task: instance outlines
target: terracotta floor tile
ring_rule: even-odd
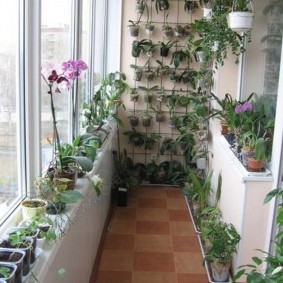
[[[171,235],[182,236],[192,236],[196,235],[196,233],[195,231],[192,223],[187,221],[186,222],[182,221],[178,221],[174,222],[175,221],[170,221],[169,226],[170,224],[170,231]]]
[[[113,219],[110,224],[110,228],[109,233],[120,234],[135,234],[136,226],[136,222],[135,220],[127,219]]]
[[[135,235],[131,234],[115,234],[111,233],[106,236],[106,237],[103,248],[105,249],[124,250],[132,250],[134,249]]]
[[[185,200],[181,198],[168,198],[167,201],[167,208],[173,210],[186,210],[186,211],[188,210]]]
[[[201,254],[201,253],[180,252],[179,252],[175,253],[174,252],[174,257],[176,269],[177,274],[178,273],[189,273],[202,274],[206,274],[206,270],[204,266],[203,265],[203,258]]]
[[[167,208],[167,206],[166,199],[148,198],[138,198],[138,207],[141,208]]]
[[[114,211],[112,217],[116,219],[136,219],[136,214],[137,210],[136,208],[128,207],[116,207]]]
[[[162,252],[135,252],[134,257],[134,271],[146,271],[165,272],[175,272],[174,259],[172,253]]]
[[[159,235],[170,234],[169,224],[168,222],[156,221],[137,221],[136,226],[136,233],[139,234],[144,234]]]
[[[102,254],[99,270],[104,271],[131,271],[133,270],[133,266],[134,252],[128,251],[107,250],[105,249]]]
[[[178,283],[209,283],[208,278],[206,274],[201,274],[183,273],[178,273],[177,275]]]
[[[177,188],[175,189],[167,189],[167,198],[184,198],[184,196],[182,192],[181,188]]]
[[[167,196],[166,189],[161,188],[157,188],[153,187],[151,188],[140,188],[138,191],[138,198],[142,198],[157,199],[165,199]]]
[[[169,216],[169,221],[188,221],[192,220],[190,218],[189,212],[186,210],[168,210]]]
[[[153,208],[139,208],[137,212],[136,218],[137,220],[148,221],[169,221],[168,211],[167,209]]]
[[[138,206],[137,203],[137,198],[135,197],[130,197],[132,196],[128,197],[127,203],[127,207],[130,208],[136,208]]]
[[[132,283],[132,272],[114,271],[99,271],[98,274],[96,281],[92,283],[131,283]]]
[[[167,235],[136,235],[135,237],[135,241],[134,250],[137,251],[149,251],[168,252],[172,252],[171,236]]]
[[[201,252],[201,250],[199,246],[199,241],[197,237],[198,236],[172,236],[172,241],[173,251],[176,252]]]
[[[132,283],[177,283],[176,275],[175,273],[163,272],[133,272],[132,277]]]

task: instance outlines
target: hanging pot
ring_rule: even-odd
[[[134,27],[130,27],[130,35],[133,37],[138,37],[139,33],[139,27],[133,26]]]
[[[197,158],[196,160],[196,164],[198,169],[202,170],[206,169],[207,162],[206,157],[201,157],[203,158]]]
[[[210,8],[203,8],[203,17],[206,19],[211,19],[212,17],[212,9]]]
[[[254,16],[254,13],[252,12],[238,12],[234,11],[236,12],[230,12],[228,16],[229,16],[228,20],[229,26],[232,30],[234,30],[238,32],[242,32],[250,30],[252,27],[253,20]]]
[[[142,121],[143,127],[150,127],[151,121],[151,117],[146,117],[148,118],[143,117],[145,118],[142,118]]]
[[[143,74],[142,70],[135,70],[134,73],[133,80],[137,81],[141,81]]]
[[[139,118],[135,116],[131,117],[129,117],[129,119],[131,127],[137,127],[139,123]]]
[[[158,111],[157,113],[156,111],[156,122],[160,122],[159,123],[164,121],[165,117],[164,118],[164,113],[162,111]]]
[[[160,56],[165,57],[167,57],[169,52],[169,48],[167,47],[160,47]]]

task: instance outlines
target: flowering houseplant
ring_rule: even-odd
[[[62,151],[60,141],[59,133],[57,127],[56,112],[55,114],[54,95],[60,93],[61,93],[60,88],[66,88],[70,91],[72,84],[72,82],[80,77],[82,72],[86,70],[87,66],[84,61],[80,60],[68,60],[70,61],[63,62],[61,68],[62,69],[59,73],[53,68],[48,72],[46,76],[43,73],[41,74],[43,79],[46,83],[48,87],[48,93],[50,96],[50,102],[52,118],[53,126],[53,146],[54,162],[51,162],[53,168],[50,168],[56,171],[61,173],[67,168],[70,163],[74,163],[80,166],[84,170],[89,172],[92,168],[92,163],[90,159],[84,157],[78,156],[62,156]]]

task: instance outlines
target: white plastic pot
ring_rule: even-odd
[[[234,30],[238,32],[242,32],[250,30],[252,27],[253,20],[254,16],[254,13],[252,12],[230,12],[228,16],[229,16],[228,20],[229,26],[232,30]]]

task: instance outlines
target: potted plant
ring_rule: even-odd
[[[178,23],[174,29],[174,34],[176,37],[180,37],[184,36],[184,27],[181,25],[179,24]]]
[[[169,0],[155,0],[155,6],[157,14],[158,12],[159,11],[164,11],[169,9]]]
[[[154,132],[155,133],[146,134],[145,137],[145,150],[149,150],[153,149],[158,140],[162,137],[161,136],[157,134]]]
[[[163,77],[169,74],[170,70],[170,67],[168,65],[164,65],[163,62],[162,62],[158,60],[156,60],[156,61],[158,65],[156,71],[157,75],[161,76],[162,77]]]
[[[185,151],[189,148],[187,147],[192,147],[195,143],[194,139],[194,135],[192,133],[186,132],[182,132],[184,133],[180,133],[180,135],[176,138],[176,142],[179,144],[180,148],[183,151]]]
[[[6,263],[0,262],[0,279],[3,279],[6,280],[2,282],[10,283],[14,283],[15,275],[17,268],[18,267],[14,264],[10,263]]]
[[[203,14],[204,18],[209,19],[211,18],[212,14],[212,10],[214,2],[214,0],[200,0],[200,4],[203,10]]]
[[[24,220],[30,219],[34,217],[35,216],[44,216],[46,212],[46,210],[47,204],[45,200],[39,199],[32,199],[28,200],[25,200],[21,202],[22,214]]]
[[[17,268],[15,274],[15,278],[14,282],[17,283],[22,283],[22,282],[23,262],[25,254],[26,253],[22,250],[19,250],[0,248],[0,262],[4,263],[5,262],[15,264]]]
[[[174,51],[172,55],[172,58],[170,64],[174,64],[174,67],[177,68],[179,67],[180,63],[181,62],[186,61],[186,63],[191,60],[191,57],[189,52],[187,51],[185,51],[181,49]]]
[[[197,2],[195,1],[185,0],[184,7],[184,11],[190,14],[193,14],[199,7]]]
[[[133,102],[137,102],[139,97],[139,95],[137,89],[138,88],[131,88],[130,95],[130,100]]]
[[[134,21],[130,20],[128,21],[130,24],[128,26],[130,30],[130,35],[133,37],[138,37],[139,33],[140,26],[139,23],[141,22],[137,21]]]
[[[126,131],[123,134],[127,136],[128,138],[128,143],[136,147],[141,147],[145,144],[146,136],[144,133],[136,131],[133,127],[132,130]]]
[[[130,67],[134,69],[134,73],[133,80],[137,81],[141,81],[142,80],[143,72],[142,67],[136,66],[138,65],[131,64]]]
[[[151,121],[152,117],[153,118],[150,114],[150,110],[148,109],[143,111],[139,114],[140,118],[141,116],[142,122],[143,127],[150,127]]]
[[[62,63],[62,72],[58,74],[56,70],[51,70],[49,74],[46,76],[42,73],[41,75],[48,88],[48,93],[50,96],[50,102],[52,118],[53,126],[53,133],[54,137],[53,142],[53,151],[54,159],[50,163],[49,168],[49,172],[56,178],[63,175],[66,178],[72,178],[76,175],[76,171],[69,167],[69,164],[77,164],[81,166],[85,171],[91,171],[93,167],[93,164],[90,159],[72,156],[65,156],[63,159],[62,152],[61,143],[57,127],[57,123],[53,96],[55,91],[60,91],[60,86],[64,84],[70,89],[70,86],[73,80],[78,79],[82,72],[86,70],[87,66],[84,61],[80,60],[70,60]]]
[[[178,42],[178,40],[170,40],[166,42],[163,42],[159,41],[160,51],[160,56],[165,57],[167,57],[170,49],[172,46]]]
[[[162,28],[163,33],[164,37],[168,39],[172,37],[174,35],[174,31],[172,26],[168,24],[164,24]]]
[[[145,26],[145,30],[146,34],[151,35],[155,32],[154,31],[155,25],[150,21],[148,21]]]
[[[144,43],[146,43],[149,41],[146,39],[141,39],[143,40],[138,41],[140,40],[134,40],[132,43],[131,54],[134,58],[138,58],[140,55],[141,51],[145,50],[144,49]]]
[[[231,264],[232,257],[237,251],[237,247],[240,240],[240,236],[235,228],[232,224],[228,224],[222,221],[215,221],[213,227],[211,227],[212,230],[208,238],[211,243],[211,247],[205,255],[205,259],[211,269],[213,279],[217,282],[223,282],[228,280],[229,276],[229,271]]]
[[[177,145],[176,140],[172,139],[174,138],[167,137],[163,140],[160,150],[160,154],[163,155],[164,155],[166,151],[172,153],[170,154],[176,155],[177,153]]]
[[[228,14],[229,19],[228,23],[230,28],[238,32],[248,31],[252,28],[253,18],[254,18],[254,14],[252,10],[251,1],[249,0],[234,0],[233,2],[232,11]]]
[[[147,103],[151,103],[153,99],[153,92],[157,90],[158,90],[159,86],[157,85],[151,87],[139,86],[139,89],[145,92],[144,99],[145,102]]]
[[[153,43],[151,39],[145,39],[141,41],[140,44],[142,47],[143,53],[146,54],[147,57],[152,57],[154,51],[156,46],[157,45]]]
[[[25,276],[30,272],[31,262],[31,256],[32,246],[33,240],[29,237],[25,236],[27,235],[12,234],[6,239],[2,240],[0,244],[0,248],[2,248],[6,249],[6,248],[10,249],[14,251],[20,250],[25,252],[24,258],[23,261],[23,266],[22,275]]]
[[[128,118],[130,122],[131,127],[137,127],[139,123],[139,117],[133,114],[133,115],[128,116]]]
[[[278,188],[273,190],[267,194],[264,200],[264,204],[269,202],[276,197],[279,201],[275,218],[276,222],[277,229],[274,238],[272,253],[259,250],[262,252],[262,257],[256,256],[252,258],[252,263],[246,265],[240,266],[238,271],[233,278],[233,282],[239,282],[239,279],[245,274],[247,282],[278,282],[282,281],[282,256],[283,252],[282,245],[283,237],[282,230],[283,220],[282,222],[283,209],[282,200],[283,192],[282,188]]]
[[[78,201],[81,197],[81,192],[74,190],[66,190],[68,180],[64,179],[58,179],[60,180],[52,179],[48,177],[39,177],[36,179],[35,186],[39,193],[40,197],[48,202],[46,213],[51,214],[57,214],[63,212],[65,208],[67,203],[74,203]]]

